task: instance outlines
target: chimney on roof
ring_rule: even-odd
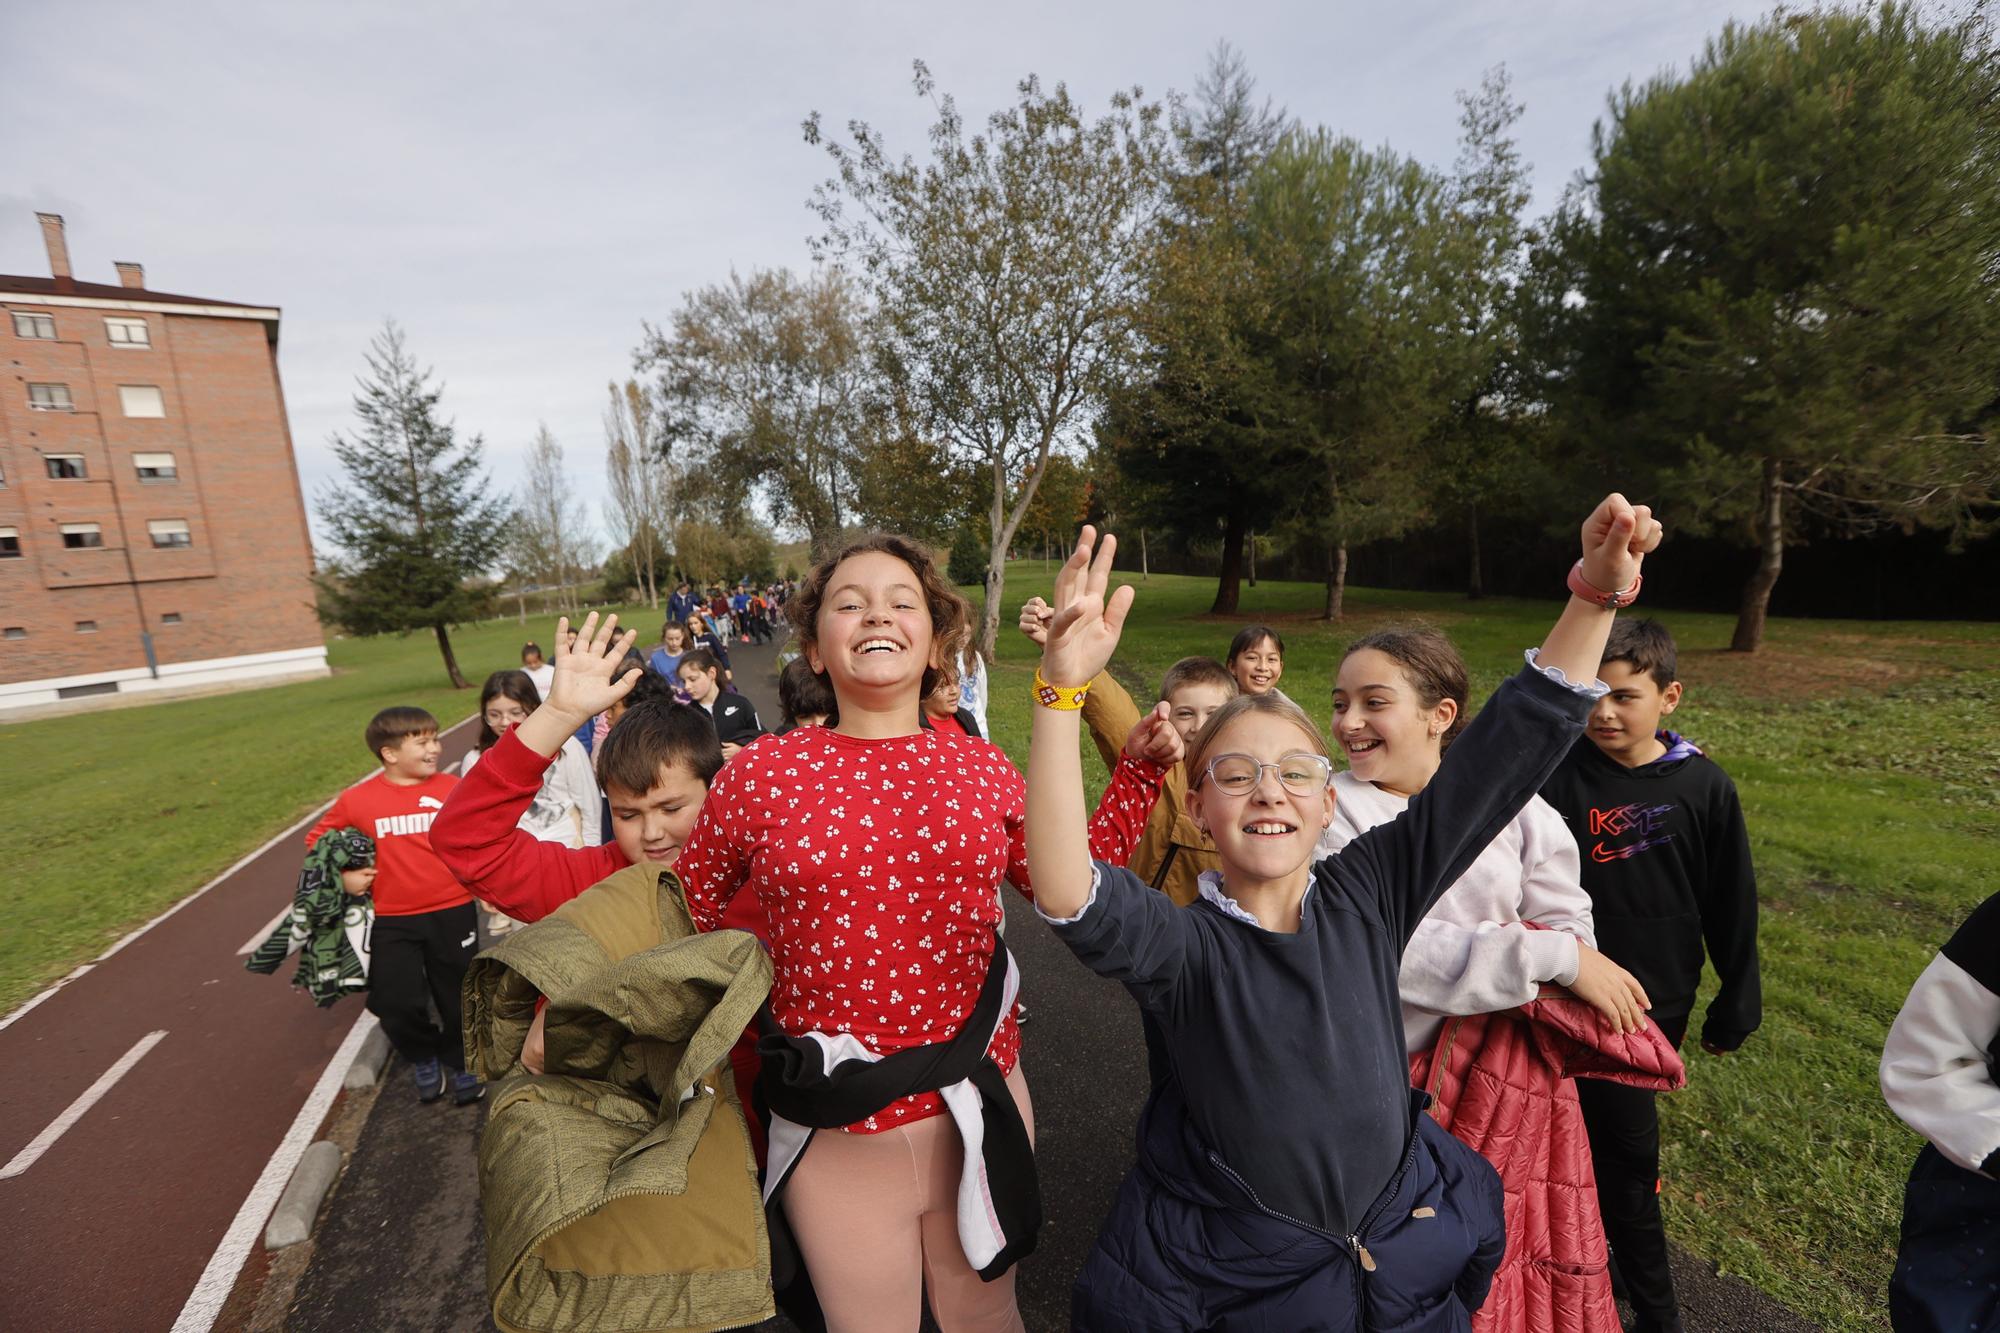
[[[143,267],[138,262],[114,261],[114,266],[118,272],[121,286],[125,288],[143,290],[145,286]]]
[[[64,222],[60,215],[38,212],[37,217],[41,227],[53,277],[60,280],[73,277],[64,231]]]

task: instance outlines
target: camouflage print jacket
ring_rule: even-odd
[[[373,840],[353,828],[342,828],[326,833],[306,854],[292,908],[273,933],[245,962],[249,971],[271,974],[294,950],[302,953],[292,984],[307,991],[319,1007],[330,1006],[343,996],[367,990],[368,939],[374,916],[371,897],[347,895],[342,886],[341,871],[374,865],[375,851]]]

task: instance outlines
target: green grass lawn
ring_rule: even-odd
[[[1761,879],[1765,1025],[1739,1054],[1716,1060],[1690,1048],[1690,1088],[1665,1100],[1668,1225],[1679,1242],[1832,1328],[1879,1328],[1903,1179],[1918,1144],[1882,1107],[1874,1072],[1884,1034],[1908,987],[1953,925],[2000,883],[2000,666],[2000,625],[1773,621],[1766,650],[1752,659],[1728,655],[1729,617],[1670,613],[1689,696],[1675,720],[1736,778],[1748,813]],[[359,731],[374,710],[390,703],[421,703],[448,724],[472,713],[475,696],[446,689],[433,640],[417,636],[333,642],[331,680],[0,727],[0,767],[11,779],[0,817],[0,864],[9,867],[10,914],[0,938],[0,1011],[5,1011],[210,878],[369,767]],[[1422,618],[1450,632],[1471,662],[1482,697],[1546,631],[1557,605],[1353,589],[1345,624],[1317,622],[1318,586],[1267,582],[1245,590],[1239,617],[1208,618],[1213,582],[1158,575],[1144,583],[1115,668],[1143,702],[1170,661],[1193,652],[1221,653],[1240,622],[1270,620],[1287,638],[1285,689],[1325,721],[1339,647],[1360,632],[1391,621]],[[1033,653],[1005,615],[990,718],[995,739],[1025,764]],[[524,636],[547,641],[552,624],[505,620],[463,629],[453,639],[468,677],[513,664]],[[1050,589],[1051,568],[1025,561],[1009,569],[1008,606]]]
[[[1749,659],[1727,654],[1731,617],[1659,612],[1678,639],[1688,696],[1673,721],[1735,777],[1746,808],[1760,877],[1764,1025],[1739,1053],[1713,1059],[1688,1043],[1689,1088],[1662,1099],[1667,1220],[1674,1239],[1831,1329],[1881,1328],[1905,1176],[1920,1141],[1889,1114],[1878,1093],[1876,1067],[1886,1030],[1913,981],[1954,926],[2000,882],[2000,625],[1773,621],[1766,649]],[[1514,669],[1551,624],[1558,604],[1351,590],[1348,620],[1336,627],[1312,618],[1323,603],[1319,586],[1268,582],[1243,590],[1241,614],[1230,621],[1208,617],[1214,582],[1157,575],[1143,583],[1114,668],[1143,703],[1173,659],[1198,651],[1220,656],[1240,623],[1268,619],[1285,636],[1284,689],[1327,725],[1333,672],[1343,644],[1378,625],[1419,618],[1450,632],[1474,669],[1476,701]],[[989,718],[997,741],[1025,763],[1034,652],[1005,616]],[[1010,568],[1008,605],[1050,592],[1051,573],[1037,561]]]

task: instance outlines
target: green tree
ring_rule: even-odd
[[[816,112],[804,124],[807,142],[825,146],[837,172],[813,197],[824,227],[818,251],[856,260],[872,285],[881,333],[878,361],[922,432],[985,477],[988,560],[978,647],[991,655],[1004,599],[1005,554],[1060,443],[1077,441],[1090,415],[1125,374],[1134,349],[1134,309],[1140,296],[1138,253],[1156,205],[1167,138],[1160,108],[1135,89],[1113,95],[1110,114],[1090,122],[1062,84],[1047,92],[1033,75],[1019,83],[1017,103],[989,117],[985,133],[970,133],[951,97],[937,98],[928,162],[893,157],[881,133],[858,121],[850,124],[851,143],[826,139]],[[934,80],[918,61],[914,86],[919,97],[934,98]]]
[[[1483,290],[1471,275],[1478,256],[1455,212],[1449,184],[1441,175],[1387,149],[1366,150],[1354,141],[1315,130],[1291,133],[1273,150],[1252,181],[1250,245],[1271,314],[1268,348],[1277,420],[1297,441],[1296,462],[1285,472],[1291,499],[1283,512],[1288,533],[1326,553],[1326,618],[1342,618],[1348,553],[1354,545],[1400,535],[1426,517],[1429,496],[1420,447],[1482,370],[1469,326]]]
[[[938,545],[951,541],[979,509],[983,476],[960,460],[942,442],[922,432],[906,410],[886,398],[872,408],[869,440],[855,463],[854,515],[861,523]]]
[[[1522,408],[1533,396],[1523,386],[1518,292],[1528,236],[1521,217],[1530,197],[1529,171],[1512,136],[1522,111],[1503,67],[1488,72],[1477,92],[1460,92],[1460,151],[1450,185],[1455,224],[1462,229],[1470,256],[1462,307],[1470,366],[1460,395],[1438,422],[1427,445],[1427,493],[1438,516],[1452,515],[1464,524],[1468,549],[1466,592],[1473,599],[1484,595],[1481,516],[1524,501],[1524,489],[1537,475],[1539,433],[1534,415]]]
[[[1991,398],[1996,366],[1995,262],[2000,260],[2000,83],[1987,33],[1978,20],[1930,23],[1908,6],[1788,14],[1722,31],[1683,76],[1665,75],[1616,93],[1594,137],[1594,170],[1554,224],[1534,279],[1556,413],[1577,450],[1616,447],[1623,477],[1646,458],[1673,521],[1739,539],[1758,553],[1743,589],[1733,649],[1756,650],[1786,547],[1818,533],[1928,524],[1971,535],[1996,496],[1993,441],[1967,429]]]
[[[851,503],[853,469],[867,423],[869,369],[860,292],[839,269],[826,267],[801,280],[784,269],[759,271],[690,293],[666,330],[647,325],[638,368],[656,373],[662,411],[661,436],[683,472],[700,472],[716,480],[734,520],[752,496],[762,496],[775,520],[804,528],[816,550],[838,537]]]
[[[353,405],[359,422],[353,433],[336,433],[329,440],[346,477],[322,487],[315,502],[327,533],[341,551],[319,583],[321,605],[337,622],[358,635],[430,629],[435,636],[449,680],[455,688],[468,688],[451,648],[448,626],[476,618],[490,609],[492,588],[482,580],[502,553],[511,513],[505,500],[488,494],[481,439],[475,435],[463,441],[440,413],[441,388],[417,365],[392,321],[372,342]]]
[[[1096,433],[1117,485],[1121,521],[1128,527],[1170,531],[1197,541],[1221,540],[1221,567],[1212,612],[1231,615],[1237,609],[1247,535],[1283,503],[1285,459],[1295,443],[1273,415],[1271,364],[1263,355],[1271,312],[1250,251],[1249,181],[1290,124],[1285,112],[1255,98],[1255,83],[1240,56],[1225,43],[1214,51],[1189,107],[1173,116],[1174,147],[1166,208],[1147,238],[1139,326],[1144,350],[1136,375],[1109,396]]]

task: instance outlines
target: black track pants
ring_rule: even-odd
[[[1678,1314],[1659,1199],[1660,1141],[1656,1092],[1595,1079],[1578,1078],[1576,1084],[1590,1144],[1601,1212],[1613,1261],[1641,1324],[1669,1324]],[[1661,1027],[1678,1048],[1686,1020]]]
[[[430,913],[376,917],[372,930],[367,1009],[379,1018],[391,1046],[408,1062],[438,1059],[450,1070],[464,1070],[464,1049],[461,1009],[461,986],[476,948],[476,906],[469,902]],[[432,1004],[442,1020],[443,1030],[430,1018]]]

